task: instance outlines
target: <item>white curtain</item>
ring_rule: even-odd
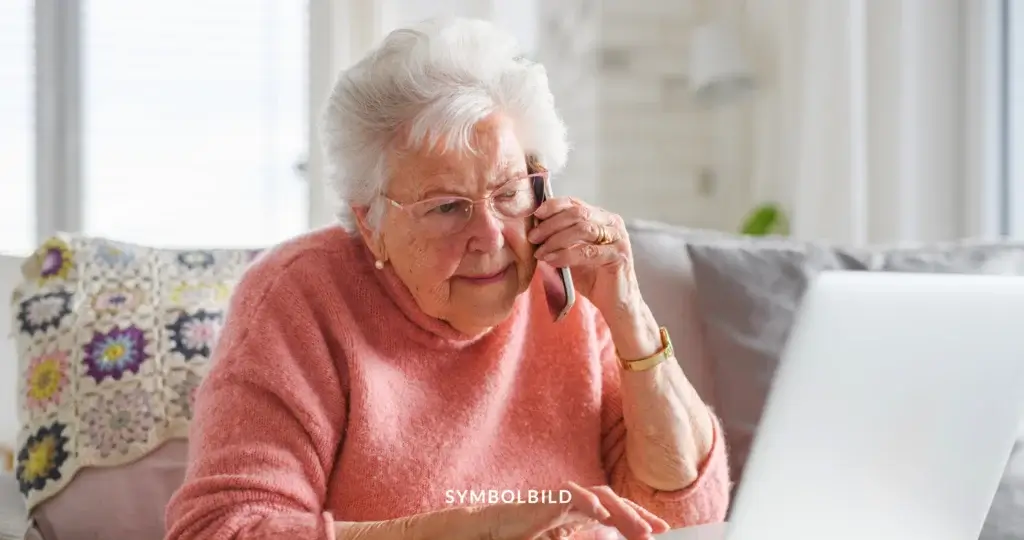
[[[964,234],[962,110],[962,57],[961,6],[959,0],[745,0],[744,14],[760,83],[751,108],[751,191],[754,201],[778,201],[788,209],[793,237],[853,244],[954,239]]]

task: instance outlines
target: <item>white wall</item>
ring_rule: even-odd
[[[598,95],[600,203],[629,218],[645,218],[700,227],[735,229],[738,218],[736,208],[744,204],[746,183],[743,178],[733,177],[728,165],[738,163],[739,155],[721,161],[716,153],[735,136],[722,129],[736,112],[729,110],[704,110],[696,104],[686,86],[688,39],[692,28],[701,22],[710,1],[628,0],[606,0],[604,4],[600,42]],[[708,173],[707,185],[701,185],[701,172]]]
[[[965,90],[965,59],[988,67],[992,58],[969,57],[971,40],[992,27],[972,27],[962,19],[987,3],[970,0],[839,2],[830,15],[832,24],[849,24],[835,40],[860,31],[857,53],[867,55],[864,74],[850,66],[856,84],[849,84],[848,108],[863,103],[864,134],[847,149],[863,161],[849,164],[851,171],[864,166],[863,185],[848,185],[831,165],[793,175],[795,163],[822,161],[842,150],[842,126],[819,118],[810,132],[788,106],[821,92],[806,81],[830,77],[811,65],[807,72],[784,65],[793,22],[805,17],[817,0],[565,0],[543,7],[538,17],[540,56],[549,69],[556,100],[568,122],[575,149],[562,187],[631,218],[646,218],[695,227],[736,231],[747,213],[759,202],[780,201],[795,213],[793,220],[801,237],[859,243],[934,241],[979,235],[991,228],[982,223],[992,206],[978,198],[992,187],[982,182],[984,163],[968,163],[969,145],[983,134],[962,125],[987,107],[985,95],[973,99]],[[713,109],[697,104],[687,89],[687,55],[692,29],[714,19],[735,26],[754,70],[755,92],[742,101]],[[800,52],[810,56],[817,45],[839,60],[844,47],[825,36],[820,44],[810,43]],[[811,137],[826,144],[806,144],[803,156],[773,142]],[[857,5],[867,14],[862,28],[842,13]],[[850,188],[867,193],[862,209],[848,192]],[[778,123],[764,123],[764,112],[771,111]],[[858,144],[866,148],[866,156],[856,155]],[[846,224],[844,214],[858,214]],[[847,234],[827,234],[852,227]],[[822,196],[831,200],[831,206],[820,203]]]
[[[563,0],[541,4],[537,14],[537,28],[536,59],[545,65],[556,104],[568,127],[571,146],[571,153],[565,170],[552,182],[555,194],[570,194],[595,203],[601,203],[600,192],[600,75],[598,63],[603,16],[599,0]]]
[[[547,65],[557,103],[567,121],[574,149],[569,168],[560,180],[563,189],[631,218],[654,219],[687,226],[735,230],[750,205],[747,153],[744,144],[749,138],[747,113],[743,104],[711,110],[697,106],[687,88],[687,55],[690,30],[708,18],[732,16],[723,6],[737,3],[708,0],[567,0],[543,6],[540,15],[539,57]]]

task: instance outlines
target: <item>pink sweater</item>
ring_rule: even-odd
[[[332,539],[332,521],[375,521],[450,508],[447,490],[509,490],[556,489],[568,479],[585,486],[606,484],[678,527],[723,520],[728,502],[728,479],[724,444],[717,440],[696,481],[684,491],[659,493],[634,479],[627,464],[617,366],[609,332],[595,308],[582,299],[563,322],[552,323],[539,282],[517,300],[512,317],[482,337],[471,339],[419,311],[408,291],[389,270],[375,270],[369,252],[358,237],[332,226],[287,243],[264,255],[238,284],[209,375],[197,395],[186,480],[167,508],[168,539]]]

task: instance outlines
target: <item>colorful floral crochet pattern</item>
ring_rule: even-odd
[[[164,250],[72,235],[64,235],[47,240],[23,266],[23,280],[15,290],[12,323],[18,351],[21,376],[18,393],[22,426],[14,471],[30,509],[61,491],[81,468],[118,466],[139,459],[169,439],[186,437],[193,410],[194,394],[206,372],[231,293],[245,269],[259,255],[259,250]]]
[[[25,405],[28,410],[38,412],[44,412],[50,407],[60,405],[64,392],[68,388],[70,371],[69,354],[65,351],[55,351],[30,358],[25,375]]]
[[[50,481],[58,482],[62,480],[67,481],[63,474],[62,469],[69,457],[68,447],[70,442],[65,434],[67,426],[59,422],[55,422],[39,427],[27,435],[17,456],[16,476],[23,494],[45,489]]]

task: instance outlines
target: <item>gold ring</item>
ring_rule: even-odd
[[[598,245],[603,245],[612,244],[613,240],[612,236],[608,232],[606,226],[599,226],[598,231],[598,237],[595,242]]]

